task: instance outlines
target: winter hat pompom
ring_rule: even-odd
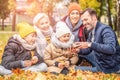
[[[61,21],[59,21],[58,23],[57,21],[56,28],[56,33],[55,34],[57,38],[58,38],[65,34],[70,33],[71,35],[71,32],[69,28],[68,27],[65,22]]]
[[[31,33],[36,32],[34,28],[34,27],[29,24],[25,22],[20,22],[22,23],[18,23],[17,26],[16,26],[19,33],[21,37],[22,38],[23,38],[30,34]]]

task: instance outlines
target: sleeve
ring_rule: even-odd
[[[88,55],[91,51],[91,49],[89,48],[85,48],[87,49],[80,49],[79,53],[77,54],[82,55]]]
[[[51,66],[55,64],[55,62],[56,61],[52,60],[52,49],[51,45],[49,45],[45,48],[44,55],[44,59],[45,63],[49,66]]]
[[[116,47],[115,47],[117,43],[116,44],[117,40],[116,42],[116,36],[114,32],[112,32],[114,31],[109,28],[105,28],[102,33],[101,36],[102,34],[102,42],[104,43],[97,43],[93,42],[91,46],[91,49],[98,52],[106,54],[112,54],[116,53]]]
[[[8,43],[5,48],[4,51],[2,58],[2,64],[5,68],[9,69],[16,68],[21,68],[22,67],[21,60],[16,61],[15,56],[16,50],[17,52],[17,47],[18,45],[14,43]]]

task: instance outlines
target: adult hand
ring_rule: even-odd
[[[91,42],[80,42],[79,46],[82,50],[83,49],[90,47],[89,44],[91,44]]]
[[[79,48],[79,46],[81,42],[76,42],[74,43],[73,43],[72,47],[75,48]]]
[[[72,46],[71,51],[75,53],[78,53],[80,50],[80,42],[75,42]]]
[[[58,66],[59,68],[63,69],[65,66],[65,64],[63,63],[59,63]]]

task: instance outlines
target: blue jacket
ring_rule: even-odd
[[[90,48],[80,50],[80,54],[84,54],[83,55],[91,53],[95,55],[96,59],[96,63],[97,63],[101,71],[106,73],[110,73],[118,71],[120,67],[120,52],[118,41],[116,36],[114,32],[111,28],[111,27],[108,26],[99,22],[98,21],[95,29],[94,39],[95,38],[93,43],[92,41],[92,44]],[[89,35],[88,41],[90,42],[92,34],[91,32]]]

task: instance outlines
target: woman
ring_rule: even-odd
[[[81,19],[81,14],[80,14],[82,10],[81,9],[79,4],[74,2],[70,4],[68,9],[68,13],[67,16],[64,17],[63,20],[67,25],[75,37],[74,43],[75,42],[85,42],[87,40],[89,32],[89,30],[88,30],[84,27],[82,22]],[[80,65],[81,62],[84,61],[82,57],[80,56],[79,55],[79,60],[77,64],[75,65]]]
[[[34,27],[37,33],[37,49],[39,54],[43,57],[44,55],[44,50],[46,46],[50,43],[50,39],[53,32],[53,30],[50,24],[50,21],[48,15],[44,13],[39,13],[34,17],[33,21]]]
[[[74,2],[75,3],[72,3],[69,5],[68,12],[67,16],[66,16],[62,19],[67,25],[72,32],[75,37],[75,38],[74,42],[85,41],[86,41],[87,37],[88,34],[86,29],[85,28],[82,24],[82,22],[80,18],[80,15],[81,9],[79,5],[80,4],[78,4]]]

